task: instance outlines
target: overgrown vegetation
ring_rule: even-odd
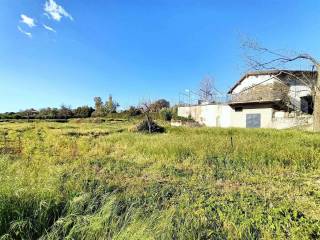
[[[283,131],[270,130],[187,128],[172,128],[166,125],[166,133],[153,135],[130,132],[126,130],[138,123],[136,121],[109,119],[100,122],[38,123],[0,123],[0,233],[1,239],[204,239],[320,239],[320,134],[289,130]]]
[[[103,102],[102,97],[94,97],[94,108],[87,106],[87,105],[78,107],[73,109],[69,106],[63,105],[59,108],[53,108],[49,107],[38,110],[32,108],[24,110],[17,112],[12,112],[0,113],[0,122],[4,122],[12,120],[26,120],[30,121],[37,120],[49,120],[53,121],[58,120],[63,120],[79,118],[91,118],[89,117],[98,118],[110,117],[119,118],[130,118],[138,116],[143,114],[141,106],[136,107],[132,106],[124,110],[119,110],[118,107],[120,106],[118,102],[114,101],[112,95],[110,95],[107,101]],[[155,118],[159,118],[168,121],[170,121],[174,112],[176,112],[176,108],[170,108],[170,104],[167,100],[163,99],[159,99],[150,103],[150,112]]]

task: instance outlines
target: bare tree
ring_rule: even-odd
[[[208,76],[207,76],[201,80],[200,84],[199,95],[201,100],[205,102],[211,102],[213,99],[214,89],[213,85],[213,81],[212,77]]]
[[[143,101],[140,105],[140,109],[142,113],[145,117],[145,119],[148,125],[148,131],[151,135],[152,131],[152,126],[153,120],[151,115],[152,109],[152,105],[151,101]]]
[[[149,134],[154,133],[161,133],[165,131],[165,128],[159,125],[153,120],[152,113],[152,103],[149,101],[145,101],[141,103],[140,104],[139,108],[141,112],[145,117],[145,121],[144,119],[140,124],[137,125],[136,130],[140,132],[143,132],[148,131]]]
[[[287,65],[294,62],[301,61],[307,62],[312,64],[316,72],[317,76],[316,82],[314,81],[304,74],[297,75],[289,71],[283,70],[283,74],[284,73],[295,78],[300,81],[311,89],[314,104],[313,117],[313,127],[314,131],[320,131],[320,73],[319,75],[320,68],[320,64],[316,58],[309,54],[305,53],[297,53],[283,54],[279,51],[275,51],[268,48],[263,47],[253,40],[246,39],[242,44],[242,46],[245,50],[252,51],[246,53],[246,58],[251,69],[258,70],[268,69],[269,70],[282,68]]]

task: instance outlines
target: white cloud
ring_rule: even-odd
[[[32,33],[24,31],[20,26],[17,26],[18,30],[23,34],[29,37],[30,38],[32,38]]]
[[[56,30],[51,27],[47,25],[43,24],[43,26],[46,30],[56,33]]]
[[[23,14],[20,15],[21,19],[21,22],[25,24],[31,28],[36,26],[35,23],[34,19]]]
[[[44,11],[53,19],[57,21],[59,21],[64,17],[68,18],[71,20],[73,20],[73,18],[62,6],[57,4],[54,0],[46,0],[44,7]]]

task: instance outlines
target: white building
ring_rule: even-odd
[[[286,128],[293,127],[298,125],[311,124],[312,120],[311,114],[313,110],[313,106],[311,94],[311,88],[305,83],[311,83],[316,80],[316,72],[306,71],[299,71],[277,70],[275,71],[268,71],[250,72],[243,76],[228,92],[229,100],[225,103],[215,103],[186,106],[182,106],[178,108],[178,115],[184,117],[191,117],[198,122],[207,126],[214,127],[231,127],[254,128]]]

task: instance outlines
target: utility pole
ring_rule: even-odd
[[[188,116],[191,116],[191,91],[188,89],[187,89],[184,91],[188,93],[189,110],[189,112]]]

